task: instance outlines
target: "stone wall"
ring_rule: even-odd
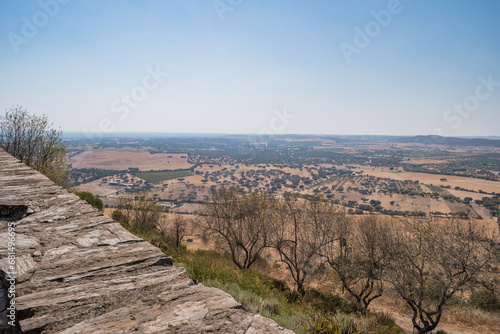
[[[179,333],[293,333],[279,327],[272,320],[246,312],[231,296],[219,290],[194,283],[186,274],[184,269],[170,265],[171,261],[160,250],[130,233],[76,196],[57,186],[41,174],[29,168],[4,152],[0,150],[0,268],[7,270],[7,227],[9,222],[16,222],[16,249],[17,267],[16,304],[21,326],[24,333]]]

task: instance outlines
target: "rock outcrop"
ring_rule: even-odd
[[[172,266],[171,261],[159,249],[129,233],[118,224],[72,194],[57,186],[44,176],[26,166],[4,152],[0,150],[0,268],[7,271],[7,222],[15,222],[17,267],[16,304],[21,326],[25,333],[190,333],[293,333],[283,329],[271,320],[245,311],[231,296],[219,290],[194,283],[186,274],[184,269]]]

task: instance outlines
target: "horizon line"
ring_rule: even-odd
[[[67,131],[61,130],[64,138],[68,134],[77,134],[83,137],[94,136],[96,135],[108,138],[114,135],[158,135],[181,136],[187,136],[191,135],[202,136],[247,136],[270,137],[302,136],[320,137],[322,136],[329,137],[334,136],[338,137],[342,136],[355,137],[431,137],[454,138],[465,138],[472,139],[476,138],[481,139],[500,140],[500,135],[472,135],[454,136],[425,134],[412,134],[410,135],[406,134],[402,135],[392,134],[336,134],[314,133],[294,133],[272,134],[244,133],[234,133],[212,132],[142,132],[138,131],[122,132],[94,132],[72,131]]]

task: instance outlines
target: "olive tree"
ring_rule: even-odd
[[[156,229],[159,225],[162,213],[162,209],[154,202],[153,197],[147,196],[146,191],[135,199],[128,197],[121,197],[118,209],[113,212],[113,218],[126,225],[132,228],[144,231],[150,231]]]
[[[492,259],[490,243],[483,232],[472,223],[467,224],[455,219],[448,220],[444,222],[430,219],[412,219],[403,223],[403,227],[394,231],[393,236],[391,262],[388,271],[387,279],[412,311],[412,322],[415,329],[420,333],[426,333],[435,329],[440,320],[446,304],[454,294],[476,279],[479,274]]]
[[[339,214],[334,221],[335,227],[332,231],[331,239],[333,242],[326,246],[322,251],[327,263],[341,282],[343,288],[362,305],[367,308],[372,301],[382,296],[384,289],[383,275],[387,265],[389,254],[387,235],[391,232],[389,222],[376,215],[365,216],[356,221],[346,214]]]
[[[202,215],[201,226],[204,232],[218,242],[223,247],[229,251],[233,263],[239,268],[250,268],[255,262],[266,247],[268,247],[269,219],[269,206],[272,199],[267,194],[249,193],[240,193],[234,188],[221,188],[214,194]]]
[[[64,186],[69,186],[67,182],[67,146],[63,140],[61,131],[58,131],[52,128],[53,124],[49,122],[47,115],[39,116],[30,114],[22,106],[18,106],[7,109],[5,115],[0,116],[0,148],[12,155],[27,165],[41,172],[58,184]]]
[[[285,263],[297,287],[297,291],[304,294],[304,283],[314,272],[318,268],[321,261],[320,250],[331,242],[329,230],[333,227],[332,220],[334,218],[336,211],[330,204],[323,202],[318,198],[309,201],[295,196],[287,196],[284,198],[276,201],[273,211],[273,229],[270,240],[272,246],[279,254],[281,261]]]
[[[176,215],[174,219],[169,221],[165,220],[160,224],[160,231],[163,237],[166,244],[172,247],[177,248],[179,247],[187,233],[188,227],[191,223],[191,221],[185,218],[180,215]]]

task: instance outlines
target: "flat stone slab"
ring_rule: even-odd
[[[22,330],[31,333],[64,333],[68,334],[87,333],[257,333],[293,333],[280,327],[272,320],[247,312],[228,294],[220,290],[194,283],[186,274],[184,269],[168,265],[172,262],[157,248],[135,236],[79,198],[54,184],[44,176],[21,163],[0,149],[0,268],[7,272],[7,260],[8,224],[15,223],[17,269],[16,304]]]

